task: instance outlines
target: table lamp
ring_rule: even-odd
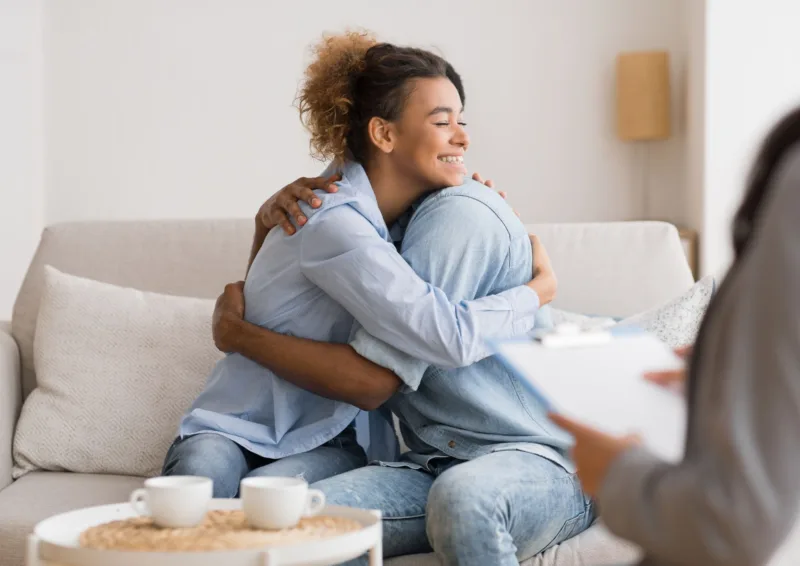
[[[669,138],[671,131],[669,54],[664,51],[622,52],[617,57],[616,72],[617,134],[620,139],[641,144],[643,150],[642,165],[643,175],[642,198],[645,217],[650,216],[649,159],[650,142]]]

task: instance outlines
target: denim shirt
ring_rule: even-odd
[[[524,286],[473,301],[452,301],[444,291],[424,282],[400,256],[386,226],[364,169],[356,163],[347,163],[337,193],[316,192],[323,203],[318,210],[301,203],[309,222],[292,236],[273,229],[266,238],[251,267],[244,288],[246,321],[280,333],[326,342],[347,343],[355,320],[372,335],[391,343],[419,359],[443,367],[465,366],[489,355],[485,339],[507,337],[531,330],[540,304],[536,293]],[[273,459],[306,452],[334,438],[353,422],[360,410],[351,405],[317,396],[275,376],[271,371],[237,353],[227,355],[215,366],[206,386],[183,419],[178,433],[182,436],[208,432],[224,435],[255,454]],[[380,451],[371,450],[370,457],[381,457]],[[394,447],[384,446],[384,454],[393,452]]]
[[[405,384],[386,405],[398,416],[403,437],[410,450],[403,459],[426,468],[432,459],[448,457],[468,460],[494,451],[512,449],[538,453],[572,472],[575,468],[566,455],[570,438],[547,419],[545,406],[494,357],[485,358],[467,367],[449,368],[422,360],[397,343],[389,344],[364,328],[355,330],[351,346],[363,356],[395,372]],[[525,228],[507,204],[495,192],[473,181],[467,181],[464,185],[439,191],[426,199],[418,206],[406,230],[401,246],[402,256],[422,278],[440,285],[451,301],[464,301],[506,291],[529,280],[532,272],[531,244]],[[537,315],[537,327],[552,326],[549,307],[543,307]]]

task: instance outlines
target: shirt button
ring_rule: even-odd
[[[452,449],[456,447],[456,442],[452,440],[450,442],[449,440],[448,446]]]

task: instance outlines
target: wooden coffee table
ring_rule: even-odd
[[[382,566],[382,533],[380,512],[328,505],[321,514],[350,519],[362,524],[362,529],[326,538],[295,544],[236,550],[220,550],[200,552],[167,552],[100,550],[80,547],[79,540],[81,533],[88,528],[112,521],[127,519],[138,516],[128,503],[86,508],[54,516],[37,524],[28,540],[26,566],[329,566],[350,560],[369,552],[369,566]],[[237,499],[214,499],[209,508],[215,510],[240,510],[241,502]]]

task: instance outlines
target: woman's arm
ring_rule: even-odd
[[[386,358],[363,354],[381,365],[376,365],[359,355],[350,346],[320,343],[276,334],[256,326],[240,323],[244,307],[240,286],[229,285],[218,303],[219,313],[230,311],[226,317],[214,317],[226,324],[215,324],[215,337],[219,348],[224,351],[235,351],[271,369],[284,378],[301,387],[319,394],[363,407],[378,406],[395,392],[400,384],[398,377],[411,389],[415,389],[427,364],[403,353],[399,341],[390,342],[394,347],[392,357],[400,357],[404,363],[386,364]],[[470,198],[454,198],[451,202],[437,201],[434,212],[428,207],[425,221],[433,225],[415,224],[409,227],[409,238],[413,241],[404,252],[403,268],[411,270],[406,261],[427,274],[455,296],[469,297],[479,295],[478,288],[497,271],[504,271],[510,250],[507,229],[488,207]],[[380,297],[371,299],[380,303],[399,293],[411,292],[400,279],[394,279],[391,283],[379,288]],[[464,224],[469,219],[474,219],[481,228],[463,235],[447,230],[444,226]],[[546,251],[534,237],[538,258],[536,271],[551,271]],[[375,276],[376,270],[353,269],[354,274],[365,280]],[[333,269],[320,273],[337,282],[337,271]],[[416,317],[436,316],[435,309]],[[385,324],[387,318],[375,312],[375,317]],[[417,306],[416,299],[400,298],[401,304],[410,300]],[[370,345],[384,342],[371,338]],[[361,308],[367,308],[370,302],[365,299]],[[356,291],[361,298],[369,294]],[[416,328],[403,329],[414,334]],[[514,263],[525,259],[515,256]],[[389,370],[383,367],[392,368],[398,375]]]
[[[445,291],[422,280],[401,256],[392,244],[382,239],[368,221],[351,207],[339,206],[319,214],[298,233],[300,243],[300,266],[304,275],[349,312],[369,333],[413,357],[442,368],[465,367],[492,354],[487,339],[502,339],[526,333],[533,328],[536,313],[540,306],[550,301],[555,293],[555,277],[551,269],[528,284],[474,300],[451,301]],[[509,250],[507,230],[494,229],[495,224],[488,224],[493,230],[485,236],[505,238],[505,245],[496,248]],[[491,211],[483,204],[474,201],[474,214],[490,215]],[[546,280],[552,282],[539,288],[551,294],[539,296],[536,286]],[[469,215],[460,222],[452,224],[452,230],[468,225]],[[482,223],[474,220],[476,228],[483,236]],[[500,257],[496,260],[502,263],[505,258]]]
[[[228,284],[217,302],[213,319],[213,333],[216,346],[223,352],[236,352],[266,367],[282,378],[297,386],[324,397],[349,403],[364,410],[373,410],[383,404],[400,387],[401,381],[394,373],[360,356],[349,345],[327,343],[283,335],[243,321],[244,305],[243,282]]]
[[[533,327],[537,310],[554,299],[557,289],[557,280],[544,247],[532,236],[534,267],[531,281],[527,284],[496,295],[472,301],[451,302],[441,290],[422,281],[403,261],[393,246],[379,238],[370,226],[364,226],[367,239],[346,233],[352,218],[342,218],[313,229],[306,228],[301,232],[305,250],[304,274],[349,311],[368,331],[405,352],[428,363],[448,368],[469,365],[489,355],[486,339],[498,339],[526,333]],[[296,232],[287,219],[292,216],[300,227],[308,221],[297,203],[304,200],[314,209],[316,196],[311,189],[319,185],[328,192],[335,192],[339,176],[327,177],[335,171],[330,167],[317,179],[299,179],[272,196],[259,210],[260,225],[272,227],[281,225],[288,235]],[[359,260],[364,271],[347,272]],[[371,285],[360,280],[365,273],[373,275]],[[479,225],[474,218],[468,218],[465,225]],[[377,256],[386,255],[387,262],[373,256],[377,248]],[[396,308],[387,308],[387,302],[393,300]],[[484,183],[476,173],[473,180]],[[493,188],[492,181],[485,181],[488,188]],[[306,239],[307,231],[317,232]],[[257,251],[254,243],[252,258]],[[408,304],[418,298],[416,305]],[[342,213],[341,207],[333,215]]]
[[[313,193],[314,188],[333,193],[339,189],[334,183],[342,178],[340,174],[325,175],[333,172],[330,166],[322,176],[313,178],[300,178],[284,187],[267,200],[260,208],[255,218],[255,231],[247,268],[248,273],[256,256],[260,250],[267,235],[272,228],[278,225],[290,236],[296,230],[288,218],[292,216],[299,226],[304,225],[307,220],[297,204],[298,200],[304,200],[313,208],[319,208],[322,204],[320,199]]]
[[[664,464],[641,448],[630,450],[612,464],[597,498],[605,521],[613,532],[640,545],[648,555],[661,562],[678,565],[747,566],[765,564],[792,528],[800,501],[800,453],[796,444],[800,424],[800,225],[797,220],[800,209],[800,160],[796,160],[793,179],[784,175],[759,223],[759,233],[720,291],[701,351],[697,351],[697,385],[685,460],[677,465]]]

